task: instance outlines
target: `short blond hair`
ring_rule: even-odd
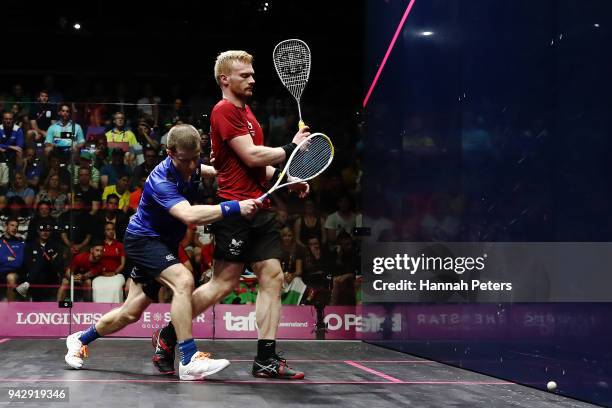
[[[167,144],[167,149],[175,152],[179,149],[187,151],[194,151],[192,152],[200,151],[200,135],[197,129],[191,125],[185,124],[173,126],[168,133]]]
[[[215,79],[218,85],[220,85],[220,75],[227,75],[231,74],[232,67],[234,62],[237,61],[241,62],[245,64],[252,64],[253,60],[253,56],[245,51],[239,50],[230,50],[221,53],[218,55],[214,66],[214,73]]]

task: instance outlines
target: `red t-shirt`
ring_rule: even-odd
[[[84,274],[90,272],[95,276],[102,272],[101,262],[93,263],[89,260],[90,254],[89,252],[84,252],[76,255],[73,259],[70,265],[70,269],[74,275],[79,274]]]
[[[113,272],[118,268],[121,263],[121,257],[125,255],[124,248],[123,244],[115,240],[110,244],[105,241],[103,249],[103,253],[102,257],[100,261],[102,271],[107,274]]]
[[[263,145],[263,130],[249,107],[239,108],[227,100],[223,99],[214,106],[211,115],[211,141],[213,155],[215,159],[214,165],[218,173],[218,195],[224,199],[233,200],[255,199],[261,196],[265,191],[262,186],[265,181],[265,167],[251,168],[245,165],[229,145],[229,140],[235,137],[250,134],[254,144],[259,146]]]

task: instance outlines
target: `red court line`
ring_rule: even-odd
[[[390,54],[405,22],[413,6],[415,0],[411,0],[407,7],[399,24],[389,45],[385,55],[382,61],[371,85],[364,99],[362,106],[365,108],[372,93],[375,87]]]
[[[0,340],[0,344],[10,341],[10,338],[3,338],[1,339]]]
[[[388,375],[379,371],[369,368],[358,363],[354,361],[348,360],[346,360],[345,363],[354,367],[358,368],[371,374],[373,374],[394,383],[400,383],[403,381]]]
[[[285,380],[217,380],[195,381],[181,381],[177,379],[141,380],[143,379],[54,379],[44,378],[40,379],[18,378],[0,378],[0,382],[5,383],[164,383],[220,384],[254,384],[271,385],[282,384],[305,385],[349,385],[378,384],[389,385],[400,384],[407,385],[517,385],[514,383],[500,380],[496,381],[406,381],[398,380],[398,382],[380,381],[317,381]]]

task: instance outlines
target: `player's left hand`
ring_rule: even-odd
[[[297,193],[299,198],[304,198],[308,196],[310,191],[310,187],[308,183],[306,182],[299,182],[301,183],[292,184],[288,186],[289,191],[292,192]]]

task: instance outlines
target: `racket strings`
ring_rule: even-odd
[[[310,52],[307,46],[300,41],[285,41],[275,49],[273,57],[274,63],[278,74],[283,84],[297,100],[300,96],[307,83],[309,77],[311,61]]]
[[[289,176],[303,180],[306,180],[314,177],[323,171],[329,163],[333,154],[333,148],[329,141],[323,137],[316,137],[309,140],[308,144],[298,150],[291,160],[287,172]]]

